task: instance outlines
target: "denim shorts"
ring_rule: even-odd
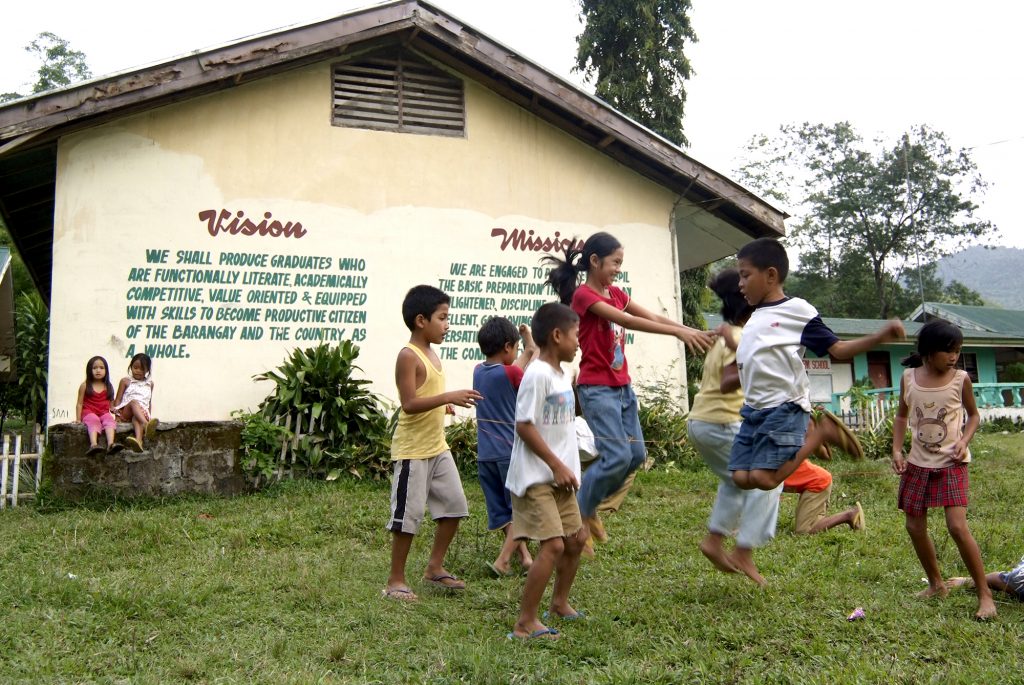
[[[1022,558],[1017,566],[1013,569],[1007,572],[1003,572],[999,574],[1000,579],[1007,585],[1007,590],[1019,600],[1024,602],[1024,558]]]
[[[757,410],[745,404],[741,409],[742,424],[733,444],[729,462],[729,471],[776,470],[786,462],[792,459],[803,445],[810,415],[800,405],[791,402],[775,407]]]
[[[512,503],[511,496],[505,485],[510,464],[510,459],[497,461],[478,461],[478,479],[483,492],[488,519],[488,530],[498,530],[503,528],[512,521]]]

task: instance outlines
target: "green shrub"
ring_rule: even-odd
[[[1024,363],[1016,362],[1007,365],[999,371],[998,377],[999,382],[1017,383],[1024,382]]]
[[[893,431],[896,408],[892,408],[886,413],[885,418],[878,423],[874,428],[865,428],[857,431],[857,437],[863,449],[865,459],[890,459],[892,454]],[[906,454],[910,450],[911,442],[911,432],[909,426],[905,433],[903,450]]]
[[[48,367],[49,312],[39,296],[34,293],[21,293],[16,306],[15,329],[18,396],[17,401],[27,422],[45,425],[45,416],[47,401]]]
[[[462,476],[467,477],[475,476],[477,472],[477,458],[478,448],[477,425],[475,419],[467,418],[453,423],[445,429],[445,436],[454,459]]]
[[[647,449],[648,457],[655,465],[670,466],[677,464],[700,462],[699,457],[687,439],[686,415],[681,410],[678,398],[678,380],[671,377],[671,368],[665,375],[655,380],[635,386],[639,402],[639,418]]]
[[[268,420],[260,413],[252,413],[239,410],[231,414],[242,422],[241,443],[244,456],[243,467],[257,488],[263,482],[268,482],[273,478],[280,455],[282,443],[292,438],[292,433],[283,427]]]
[[[257,375],[253,379],[273,381],[275,389],[260,406],[260,414],[269,421],[283,425],[289,416],[293,430],[300,435],[295,449],[296,459],[312,476],[325,476],[332,480],[343,472],[362,478],[383,478],[389,473],[390,442],[397,416],[386,412],[379,398],[366,388],[370,381],[356,378],[353,373],[361,370],[354,362],[359,354],[359,347],[349,340],[335,345],[322,344],[314,348],[295,349],[277,370]]]
[[[988,433],[1002,433],[1004,432],[1015,433],[1024,431],[1024,419],[1017,417],[999,416],[982,422],[979,428],[979,432]]]

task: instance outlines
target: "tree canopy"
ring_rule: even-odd
[[[36,81],[31,89],[33,94],[67,86],[72,83],[90,78],[92,74],[87,64],[85,53],[71,48],[69,42],[50,32],[42,32],[23,49],[39,59],[39,65],[36,74]],[[0,93],[0,102],[16,99],[22,97],[19,92]]]
[[[698,41],[687,14],[691,7],[690,0],[581,0],[581,20],[585,27],[577,39],[578,47],[576,69],[594,82],[596,95],[633,119],[677,144],[687,146],[682,124],[686,95],[683,83],[692,76],[693,70],[684,52],[685,43]]]
[[[977,218],[975,200],[986,188],[967,150],[953,150],[943,133],[918,125],[895,141],[874,140],[868,145],[848,122],[833,124],[808,124],[782,127],[778,137],[758,136],[748,145],[749,161],[737,172],[741,180],[761,192],[789,203],[802,218],[792,231],[794,243],[802,252],[793,283],[787,282],[787,291],[797,295],[805,287],[823,312],[832,316],[885,317],[908,314],[920,300],[916,265],[929,265],[933,300],[947,301],[953,297],[980,302],[980,296],[964,286],[946,288],[935,276],[935,260],[995,231],[991,223]]]

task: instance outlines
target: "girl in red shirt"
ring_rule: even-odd
[[[580,248],[566,247],[564,259],[550,254],[542,259],[553,267],[546,282],[553,287],[563,303],[571,306],[580,318],[579,340],[581,351],[578,392],[584,415],[595,435],[599,458],[583,475],[578,497],[581,514],[596,539],[603,541],[607,537],[596,513],[599,503],[622,486],[627,477],[646,460],[646,452],[639,420],[637,400],[632,388],[624,351],[626,329],[675,336],[693,351],[705,352],[713,342],[712,334],[688,327],[643,308],[613,284],[622,269],[624,250],[620,242],[609,233],[599,232],[590,236]]]
[[[90,445],[87,455],[96,455],[101,453],[105,450],[98,444],[98,436],[102,429],[106,437],[107,445],[106,451],[113,454],[124,447],[115,442],[115,431],[116,423],[111,411],[111,401],[114,397],[114,390],[109,378],[108,364],[102,356],[94,356],[87,362],[86,379],[79,387],[76,409],[76,421],[86,424]]]

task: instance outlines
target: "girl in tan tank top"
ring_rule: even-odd
[[[943,507],[948,529],[977,588],[978,598],[977,619],[985,620],[996,616],[996,608],[986,581],[979,548],[967,526],[966,513],[968,490],[967,464],[970,460],[969,444],[980,422],[970,378],[957,365],[962,345],[962,333],[954,324],[938,319],[925,323],[918,335],[917,352],[902,361],[908,367],[901,380],[899,407],[894,422],[892,457],[893,470],[900,475],[898,507],[906,513],[906,526],[916,553],[927,575],[929,586],[919,597],[945,596],[948,592],[927,527],[928,508]],[[909,419],[911,430],[911,451],[905,457],[902,449]]]

